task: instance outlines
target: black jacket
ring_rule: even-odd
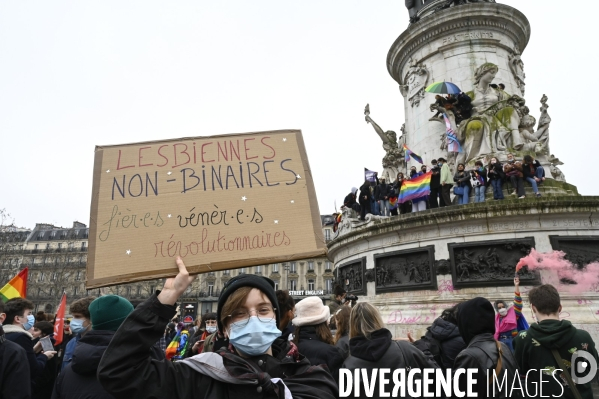
[[[100,360],[112,338],[115,333],[111,331],[95,331],[93,330],[86,333],[78,342],[74,352],[72,361],[60,374],[57,380],[52,397],[52,399],[115,399],[101,385],[96,376]]]
[[[41,354],[35,355],[33,348],[32,336],[20,326],[10,325],[5,325],[4,328],[6,339],[20,346],[25,350],[29,366],[32,391],[36,380],[41,375],[44,369],[47,359],[45,355]]]
[[[492,333],[486,333],[475,336],[470,342],[467,348],[462,351],[455,360],[454,367],[454,371],[461,368],[470,369],[477,369],[478,371],[475,378],[476,382],[473,386],[473,392],[478,393],[478,397],[489,398],[519,398],[517,390],[509,391],[515,379],[519,378],[516,359],[510,349],[504,343],[500,343],[502,350],[502,366],[501,371],[497,378],[498,382],[504,379],[504,374],[507,374],[508,388],[504,385],[503,389],[495,388],[495,396],[492,396],[493,392],[493,388],[488,388],[489,384],[488,376],[492,376],[498,364],[498,351],[494,337]],[[459,386],[461,391],[465,392],[468,387],[466,377],[463,373],[459,378]],[[489,389],[489,395],[487,395],[487,389]]]
[[[166,360],[156,360],[148,356],[148,351],[163,333],[167,323],[176,313],[176,307],[162,304],[158,301],[157,296],[153,295],[133,311],[123,323],[112,339],[101,360],[98,370],[98,378],[105,389],[117,398],[129,399],[134,398],[155,399],[240,398],[246,399],[263,398],[284,398],[284,388],[281,383],[272,383],[271,378],[280,377],[295,399],[334,399],[337,395],[337,386],[329,373],[319,366],[311,366],[307,358],[289,351],[295,346],[279,337],[272,346],[273,356],[263,355],[244,359],[222,348],[219,352],[197,355],[202,359],[205,355],[222,357],[223,364],[227,366],[226,371],[221,369],[226,376],[238,380],[243,377],[249,384],[226,383],[196,371],[187,362],[194,358],[172,363]]]
[[[356,198],[354,194],[352,193],[350,193],[345,197],[344,202],[344,206],[349,208],[353,208],[356,203]]]
[[[382,329],[372,333],[371,339],[367,339],[363,336],[350,338],[350,355],[345,361],[342,368],[352,370],[352,376],[355,369],[367,369],[367,375],[372,375],[372,369],[379,369],[388,368],[392,370],[403,368],[416,368],[423,369],[432,367],[422,352],[406,341],[393,341],[390,330]],[[375,388],[373,392],[375,396],[367,396],[364,389],[360,389],[360,394],[359,398],[379,398],[379,391],[378,379],[376,379]],[[354,397],[353,387],[350,397]],[[428,390],[434,392],[433,388]],[[393,387],[393,382],[389,386]]]
[[[0,334],[0,399],[27,399],[31,398],[31,389],[29,365],[27,361],[27,355],[25,350],[20,346],[12,341],[6,340],[4,336]]]
[[[346,334],[339,338],[335,345],[341,352],[344,359],[346,359],[349,355],[349,336],[350,335]]]
[[[522,170],[524,178],[533,178],[536,176],[536,172],[537,168],[542,166],[538,160],[534,160],[532,164],[524,163],[523,162],[522,169]]]
[[[464,171],[461,172],[457,171],[456,172],[454,176],[454,182],[456,182],[458,186],[463,187],[467,186],[471,188],[470,177],[471,176],[470,172]]]
[[[432,175],[431,176],[430,187],[433,188],[437,188],[441,187],[440,179],[441,175],[440,177],[441,168],[437,166],[431,168]]]
[[[378,184],[375,188],[374,193],[374,199],[378,201],[379,200],[383,200],[386,195],[388,198],[390,189],[389,187],[386,183],[382,184]]]
[[[344,360],[344,357],[340,349],[333,345],[322,342],[318,339],[314,326],[303,326],[299,328],[298,346],[299,352],[307,358],[314,365],[326,365],[331,374],[335,380],[338,380],[339,369]]]
[[[494,165],[490,164],[489,165],[487,169],[487,177],[488,181],[495,180],[503,180],[505,177],[505,173],[504,173],[502,164],[500,162],[496,162]]]
[[[371,195],[370,186],[371,188],[370,182],[366,182],[360,187],[360,191],[359,202],[361,204],[369,204],[372,198],[372,193]]]
[[[414,343],[415,346],[423,351],[428,350],[432,352],[430,346],[435,341],[430,341],[429,337],[437,341],[440,347],[440,362],[439,366],[444,369],[453,369],[455,359],[460,352],[467,347],[460,334],[457,326],[456,325],[441,318],[437,318],[430,327],[428,327],[424,337]]]

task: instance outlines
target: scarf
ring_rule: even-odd
[[[517,321],[515,311],[512,306],[508,311],[505,317],[501,317],[499,313],[495,315],[495,330],[494,337],[497,341],[499,338],[499,333],[507,333],[512,331],[517,328]]]

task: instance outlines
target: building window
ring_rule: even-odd
[[[42,273],[39,273],[39,281],[42,282],[44,281],[45,277],[44,272],[40,272]]]
[[[41,240],[42,240],[44,236],[44,234],[45,233],[41,232],[38,234],[38,238],[36,239]]]
[[[86,249],[87,244],[86,242],[82,242],[81,245],[81,249],[84,250]]]
[[[52,276],[52,281],[56,281],[58,277],[58,272],[54,272]]]
[[[314,291],[315,287],[315,281],[313,279],[309,279],[308,282],[308,290],[310,291]]]
[[[138,285],[137,288],[137,296],[141,296],[142,287]]]
[[[213,295],[214,290],[214,286],[213,283],[210,283],[208,286],[208,296],[212,297]]]
[[[224,270],[223,273],[223,275],[230,275],[230,270]]]
[[[290,262],[290,272],[293,273],[297,273],[296,266],[296,262]]]
[[[272,265],[273,271],[273,273],[278,273],[279,271],[279,264],[277,263],[278,264],[274,264]]]
[[[50,239],[54,239],[56,236],[56,231],[52,231],[50,235]]]
[[[256,266],[256,274],[261,274],[262,272],[262,266]]]
[[[62,247],[62,243],[58,243],[58,248],[61,249]]]
[[[332,265],[331,262],[328,261],[325,263],[326,267],[327,270],[331,270],[332,269]]]
[[[246,268],[242,268],[239,270],[239,274],[245,274],[246,272]]]
[[[127,297],[130,297],[131,295],[131,286],[127,286],[126,289],[126,293]]]
[[[275,291],[278,291],[279,289],[279,282],[277,281],[274,282],[275,286]]]
[[[81,270],[77,271],[77,273],[75,279],[76,281],[80,281],[81,277]]]
[[[70,242],[72,243],[68,243],[68,248],[71,252],[72,251],[74,247],[74,243]]]
[[[297,289],[297,280],[290,280],[290,289],[288,290],[292,291],[296,291]]]
[[[314,263],[313,261],[309,261],[308,264],[308,269],[309,273],[311,270],[313,273],[314,269]]]
[[[327,292],[331,293],[333,289],[332,284],[333,286],[333,280],[331,279],[327,279],[325,283],[326,283],[326,288]]]
[[[151,295],[156,291],[156,287],[153,285],[151,285],[150,288],[150,295]]]
[[[46,245],[46,250],[49,250],[50,249],[50,245],[48,242]]]
[[[34,246],[34,250],[38,250],[38,244],[35,244]]]
[[[76,285],[73,290],[73,295],[76,295],[74,296],[78,295],[78,288]]]
[[[52,286],[50,289],[50,294],[51,296],[54,295],[54,289]]]
[[[325,239],[326,241],[330,241],[331,239],[331,231],[330,229],[326,229],[324,230],[325,234]]]

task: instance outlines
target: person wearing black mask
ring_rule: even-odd
[[[495,385],[495,390],[489,385],[494,383],[487,377],[497,373],[496,381],[502,381],[507,373],[507,381],[512,382],[518,377],[517,362],[511,350],[504,344],[494,339],[495,327],[495,313],[492,305],[486,298],[477,297],[458,305],[456,318],[459,332],[467,346],[456,358],[453,369],[475,369],[479,371],[474,376],[476,382],[472,385],[472,391],[480,397],[493,397],[504,398],[509,397],[509,388],[504,387],[501,391]],[[465,393],[469,385],[465,374],[457,376],[460,390]],[[490,396],[494,392],[496,396]]]
[[[390,216],[389,192],[390,191],[389,187],[386,183],[386,181],[384,177],[380,179],[380,184],[376,186],[375,191],[375,200],[378,201],[381,216]]]

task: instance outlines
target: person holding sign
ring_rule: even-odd
[[[312,366],[306,357],[300,355],[294,343],[282,339],[278,326],[280,319],[274,284],[269,278],[252,275],[241,275],[231,279],[225,285],[219,298],[217,310],[218,329],[229,338],[230,345],[215,352],[203,353],[175,363],[153,360],[148,355],[148,351],[160,337],[166,325],[176,312],[176,301],[192,283],[196,276],[190,276],[182,260],[178,256],[176,263],[179,269],[177,276],[166,280],[163,290],[139,305],[123,323],[114,336],[100,363],[98,377],[104,388],[116,398],[129,398],[134,397],[192,399],[203,397],[235,397],[256,398],[269,397],[302,399],[307,398],[333,399],[337,397],[338,389],[333,377],[321,366]]]

